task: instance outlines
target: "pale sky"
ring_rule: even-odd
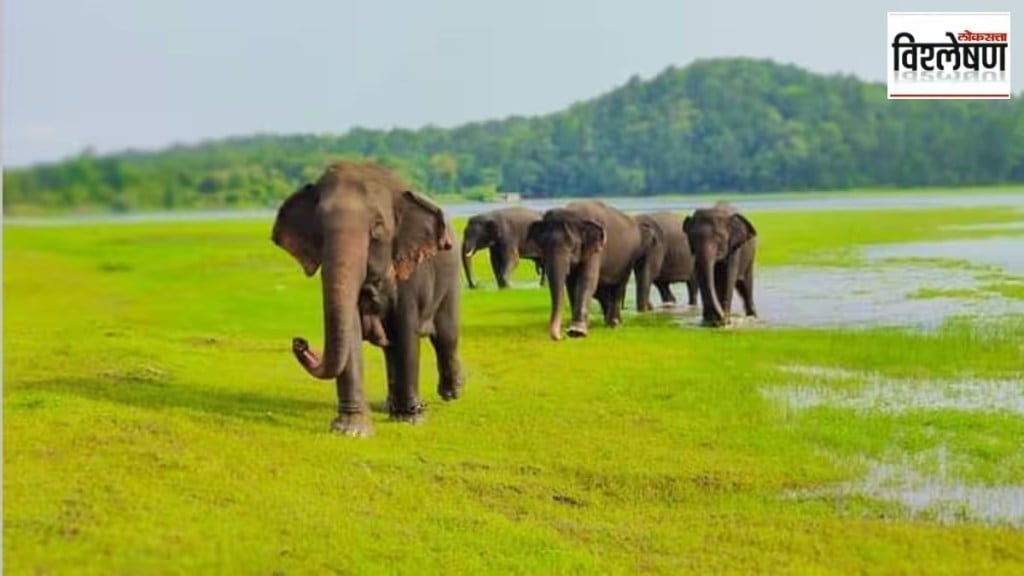
[[[132,148],[154,149],[174,143],[257,133],[341,133],[356,125],[371,128],[451,126],[470,121],[553,112],[624,84],[633,73],[647,79],[670,65],[683,66],[697,58],[724,56],[766,57],[825,73],[846,72],[879,82],[885,79],[886,12],[905,10],[1011,11],[1015,0],[861,0],[843,3],[803,0],[333,0],[3,0],[2,161],[8,166],[60,159],[91,146],[101,153]],[[1024,57],[1013,63],[1012,76],[1024,80]]]

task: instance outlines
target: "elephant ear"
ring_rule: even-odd
[[[433,256],[439,251],[451,250],[453,244],[452,233],[441,208],[420,194],[407,190],[400,195],[399,205],[396,211],[397,222],[393,264],[396,278],[401,281],[407,279],[421,262]]]
[[[746,217],[739,213],[734,213],[729,218],[729,247],[730,251],[735,250],[737,247],[755,237],[757,233],[754,227]]]
[[[599,252],[603,249],[606,242],[606,233],[604,227],[599,223],[590,219],[585,219],[580,222],[580,234],[582,247],[585,252]]]
[[[689,215],[683,218],[682,228],[684,233],[688,234],[692,226],[692,219]]]
[[[532,231],[535,224],[539,224],[540,220],[529,224],[527,228],[526,234],[523,240],[524,250],[525,253],[535,253],[539,254],[542,250],[542,246],[537,240]]]
[[[307,183],[284,201],[278,210],[272,232],[272,241],[291,255],[299,262],[307,276],[315,274],[321,263],[322,233],[317,210],[319,202],[319,190],[313,183]]]
[[[546,233],[547,227],[546,223],[542,220],[532,222],[528,227],[527,230],[526,240],[540,248],[544,247],[544,237]]]
[[[646,253],[657,246],[662,240],[660,232],[656,225],[651,222],[645,221],[641,221],[638,226],[641,234],[641,243]]]
[[[493,241],[500,241],[502,237],[502,228],[494,217],[490,217],[484,220],[484,228],[487,233],[487,236]]]

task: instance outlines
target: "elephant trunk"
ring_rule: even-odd
[[[335,379],[345,369],[353,349],[361,343],[362,337],[361,332],[362,324],[358,308],[359,291],[365,279],[368,249],[368,232],[364,233],[355,226],[345,231],[335,231],[325,238],[324,256],[321,272],[323,297],[324,347],[322,358],[310,349],[307,342],[300,337],[293,340],[293,351],[298,361],[315,379]]]
[[[710,304],[714,314],[714,320],[717,322],[725,320],[724,312],[719,301],[715,284],[715,276],[714,272],[715,258],[714,246],[710,246],[702,250],[699,256],[697,265],[703,277],[699,283],[700,287],[701,295],[706,307]]]
[[[472,273],[471,259],[476,251],[475,246],[469,242],[463,244],[462,257],[462,264],[467,281],[470,288],[476,288],[476,285],[473,280]]]
[[[544,267],[547,277],[547,283],[549,288],[551,301],[551,313],[549,325],[549,333],[552,339],[557,341],[561,339],[561,323],[569,265],[566,258],[546,258]]]

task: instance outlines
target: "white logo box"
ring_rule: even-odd
[[[1011,99],[1011,16],[1009,12],[889,12],[887,18],[887,83],[889,99]]]

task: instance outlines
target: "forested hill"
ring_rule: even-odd
[[[232,138],[147,153],[136,152],[98,156],[86,154],[55,164],[5,172],[5,211],[81,207],[121,210],[272,205],[304,180],[315,178],[329,161],[352,156],[371,156],[399,170],[413,185],[433,195],[487,196],[496,190],[517,191],[528,197],[637,195],[734,191],[760,192],[881,186],[993,184],[1024,181],[1024,105],[1020,101],[888,101],[882,84],[866,83],[853,77],[817,75],[793,66],[752,59],[701,60],[683,68],[669,68],[650,80],[633,79],[606,94],[546,116],[477,122],[450,129],[353,130],[343,135],[259,136]]]

